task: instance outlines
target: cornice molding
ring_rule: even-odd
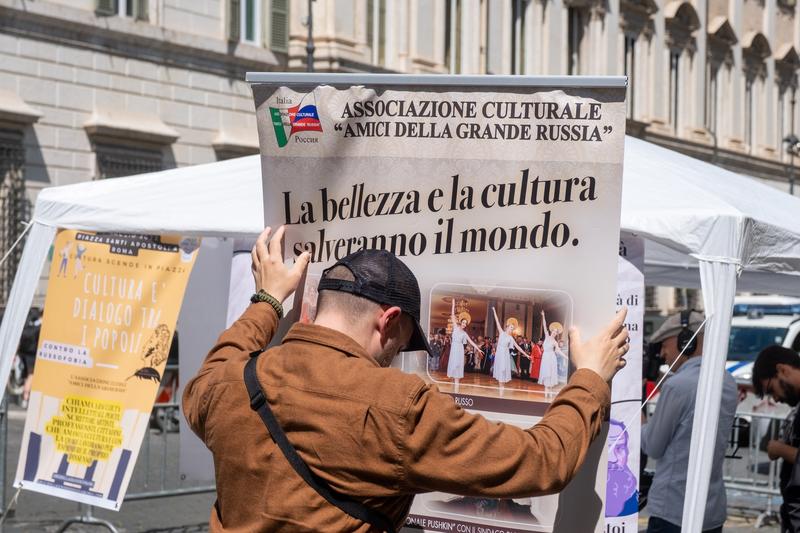
[[[244,79],[244,72],[251,70],[274,70],[285,67],[286,55],[255,46],[165,29],[148,23],[120,17],[99,17],[88,11],[46,2],[22,2],[18,0],[0,0],[0,32],[43,41],[156,63],[162,65]]]

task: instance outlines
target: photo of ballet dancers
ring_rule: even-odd
[[[470,394],[541,401],[551,401],[567,380],[569,369],[567,332],[572,318],[571,297],[562,291],[501,287],[483,287],[467,285],[439,284],[433,288],[430,296],[429,337],[432,353],[427,359],[426,374],[430,380],[436,382],[442,391]]]

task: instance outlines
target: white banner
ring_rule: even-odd
[[[612,384],[612,405],[609,432],[607,436],[608,454],[608,473],[605,511],[607,532],[622,533],[638,531],[638,493],[640,466],[640,453],[642,382],[643,323],[645,306],[644,273],[644,238],[623,232],[620,237],[617,307],[628,306],[626,322],[630,338],[630,350],[626,356],[627,364],[615,377]]]
[[[316,276],[334,261],[362,248],[385,248],[400,256],[419,278],[422,295],[422,324],[439,347],[439,356],[429,359],[422,353],[405,354],[395,364],[452,394],[456,402],[491,419],[527,427],[537,422],[569,377],[567,329],[575,323],[587,339],[607,324],[614,311],[625,117],[624,87],[560,87],[523,77],[517,87],[502,89],[490,84],[449,88],[425,85],[399,76],[392,87],[371,87],[365,75],[363,85],[338,89],[327,85],[287,86],[281,82],[253,84],[261,148],[265,225],[287,224],[286,248],[289,258],[308,250],[312,256],[302,316],[313,320]],[[604,526],[606,463],[603,442],[597,442],[578,477],[561,496],[499,500],[424,493],[416,498],[407,523],[433,531],[449,531],[456,527],[490,527],[492,531],[600,531]],[[510,336],[533,357],[527,359],[507,340]],[[466,338],[489,352],[492,357],[481,357]]]

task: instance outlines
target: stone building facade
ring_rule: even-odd
[[[793,159],[782,140],[799,128],[796,100],[800,22],[794,0],[314,0],[313,5],[314,69],[327,72],[371,72],[558,75],[628,75],[628,133],[760,179],[786,192],[793,188]],[[307,69],[308,0],[0,0],[0,229],[0,252],[15,241],[38,190],[44,187],[203,163],[258,151],[250,87],[243,81],[245,71],[303,71]],[[649,289],[649,306],[666,311],[685,304],[701,306],[697,292]],[[13,268],[13,259],[0,272],[0,306],[4,300]]]

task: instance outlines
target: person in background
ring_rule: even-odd
[[[473,372],[475,369],[475,350],[472,345],[467,344],[464,348],[464,372]]]
[[[428,360],[429,362],[429,366],[431,370],[438,370],[443,346],[441,335],[437,332],[433,337],[430,343],[431,352]]]
[[[767,454],[771,460],[783,459],[780,470],[780,488],[783,500],[780,510],[782,533],[794,533],[800,531],[800,472],[797,468],[798,448],[800,448],[800,422],[796,416],[798,403],[800,403],[800,357],[793,350],[776,345],[763,349],[758,355],[753,365],[752,382],[755,393],[760,397],[771,396],[775,401],[785,403],[793,408],[782,428],[780,438],[767,442]]]
[[[536,342],[531,342],[531,349],[529,353],[531,354],[531,363],[530,376],[532,380],[538,382],[540,374],[540,370],[542,359],[543,352],[542,347],[542,341]]]
[[[657,461],[654,479],[648,495],[648,507],[650,514],[647,533],[680,533],[681,527],[696,395],[700,371],[703,334],[693,335],[703,321],[702,313],[685,311],[669,317],[651,337],[651,342],[662,342],[662,354],[668,366],[675,363],[673,376],[664,382],[654,414],[643,426],[641,444],[642,451]],[[732,376],[725,371],[717,432],[703,526],[704,533],[720,533],[727,516],[725,491],[722,469],[725,452],[732,427],[737,404],[737,387]]]
[[[442,337],[443,344],[439,362],[439,370],[442,371],[448,368],[449,362],[449,355],[451,344],[451,336],[448,334],[444,334]]]
[[[517,343],[521,350],[518,350],[517,363],[519,370],[519,377],[522,379],[530,379],[530,371],[532,362],[531,355],[531,343],[523,336],[517,336]],[[527,354],[526,356],[520,354]]]
[[[37,308],[31,308],[24,326],[19,345],[18,354],[22,359],[25,369],[25,377],[20,404],[23,408],[27,408],[30,397],[32,383],[42,322],[42,311]]]
[[[493,348],[491,339],[487,336],[485,337],[481,348],[484,354],[481,363],[481,372],[485,374],[491,374],[492,370],[493,354]]]

